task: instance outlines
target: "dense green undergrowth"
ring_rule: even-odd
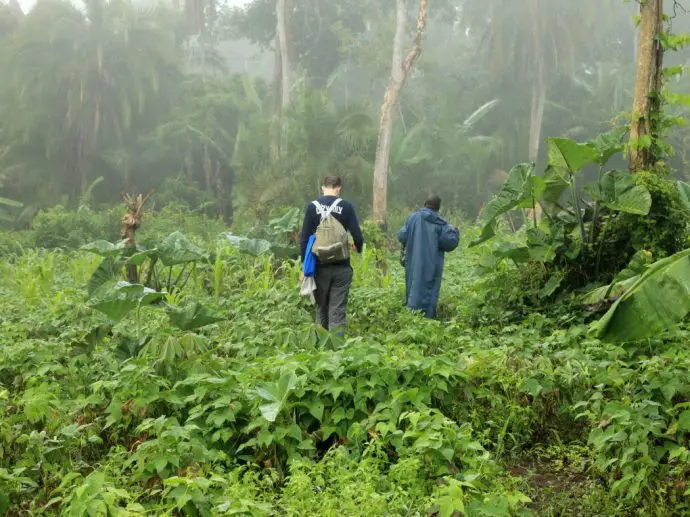
[[[565,305],[549,314],[531,313],[518,323],[505,324],[486,308],[486,284],[478,284],[472,273],[477,258],[464,248],[448,258],[439,321],[427,321],[402,309],[403,273],[392,259],[384,274],[381,254],[370,250],[356,260],[348,339],[343,340],[313,328],[310,304],[297,293],[298,268],[293,262],[243,255],[220,240],[205,239],[210,261],[195,268],[184,287],[114,323],[92,307],[85,288],[101,259],[87,252],[27,250],[7,254],[0,266],[0,514],[12,515],[454,515],[683,515],[690,492],[685,485],[690,458],[687,441],[690,425],[690,360],[687,325],[636,346],[604,343],[588,335],[585,314]],[[223,318],[218,322],[185,332],[173,324],[160,305],[184,307],[195,300]]]

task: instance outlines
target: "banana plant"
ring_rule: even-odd
[[[658,261],[647,268],[645,272],[626,281],[630,285],[602,318],[590,327],[598,337],[606,341],[635,341],[655,336],[681,322],[690,313],[690,248],[670,257]]]

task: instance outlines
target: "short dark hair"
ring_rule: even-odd
[[[323,183],[323,187],[328,188],[337,188],[342,186],[342,181],[340,177],[338,176],[334,176],[330,175],[325,177]]]
[[[441,198],[437,195],[430,195],[427,199],[424,204],[424,208],[425,207],[435,211],[439,211],[441,206]]]

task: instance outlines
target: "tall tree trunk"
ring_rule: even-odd
[[[278,162],[280,158],[281,125],[282,121],[282,63],[280,53],[280,47],[279,38],[276,32],[274,56],[273,85],[273,109],[270,140],[270,155],[272,163]]]
[[[287,24],[287,0],[276,0],[276,26],[275,47],[276,57],[274,77],[276,94],[280,96],[279,103],[276,97],[274,115],[274,135],[275,140],[273,144],[274,160],[287,154],[287,135],[288,131],[285,114],[290,104],[291,82],[291,68],[289,56],[289,46]]]
[[[188,30],[191,36],[199,36],[204,32],[205,22],[204,14],[205,2],[204,0],[185,0],[185,6]]]
[[[530,161],[536,163],[538,159],[541,141],[541,134],[544,110],[546,99],[546,87],[545,68],[543,58],[543,50],[540,36],[542,32],[540,27],[541,19],[539,15],[539,0],[533,0],[532,5],[532,19],[533,21],[532,32],[534,64],[532,90],[529,142],[528,153],[528,157]]]
[[[428,0],[420,0],[415,37],[411,49],[403,62],[403,44],[406,25],[407,11],[406,0],[397,0],[396,19],[396,30],[393,45],[393,54],[389,84],[385,93],[380,114],[380,127],[378,139],[373,182],[373,219],[381,227],[386,227],[387,217],[387,193],[390,151],[393,123],[394,110],[396,106],[401,92],[415,63],[423,51],[421,46],[428,17]]]
[[[121,220],[121,230],[120,234],[121,238],[125,240],[125,247],[129,249],[131,254],[136,251],[136,231],[140,226],[142,221],[144,206],[153,194],[152,190],[145,196],[141,194],[133,195],[121,193],[121,197],[126,209],[126,211]],[[136,265],[131,264],[127,266],[127,278],[129,283],[138,283],[139,279],[138,271]]]
[[[277,42],[280,50],[281,68],[281,105],[283,112],[288,109],[290,102],[291,78],[291,72],[288,46],[286,0],[277,0],[276,13],[277,21],[276,34],[278,39]]]
[[[530,161],[536,163],[538,159],[539,155],[541,139],[541,134],[546,96],[546,90],[543,78],[540,77],[535,79],[532,89],[531,114],[530,121],[529,146],[529,154],[528,156]]]
[[[630,159],[629,168],[631,172],[649,169],[655,164],[655,153],[652,144],[657,132],[657,123],[661,104],[659,97],[661,93],[663,68],[663,48],[657,37],[663,30],[663,0],[646,0],[640,4],[641,20],[639,38],[639,47],[630,136]]]

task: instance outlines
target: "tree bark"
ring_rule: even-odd
[[[144,207],[145,204],[153,194],[152,190],[145,196],[141,194],[133,195],[121,193],[121,197],[126,209],[126,211],[121,220],[121,230],[120,235],[122,239],[126,240],[125,245],[133,253],[136,247],[136,231],[141,225]],[[131,264],[127,266],[127,278],[129,283],[138,283],[138,271],[136,265]]]
[[[393,54],[389,84],[385,93],[380,114],[380,126],[374,170],[373,189],[373,219],[381,227],[386,227],[387,217],[387,193],[390,151],[393,123],[394,110],[396,106],[401,92],[415,63],[423,51],[421,45],[425,30],[428,17],[428,0],[420,0],[415,37],[411,48],[404,61],[402,60],[404,35],[406,26],[407,10],[406,0],[397,0],[396,19],[396,30],[393,45]]]
[[[652,141],[656,133],[656,123],[658,119],[660,107],[659,97],[662,85],[663,63],[663,48],[657,37],[663,30],[663,0],[646,0],[640,4],[641,20],[639,38],[639,47],[630,136],[630,159],[629,168],[631,172],[649,169],[654,165],[655,157]]]
[[[543,51],[540,36],[539,0],[533,0],[532,5],[533,10],[532,15],[533,24],[532,31],[534,63],[531,108],[529,141],[528,152],[528,157],[530,161],[536,163],[538,159],[541,141],[541,134],[544,110],[546,99],[546,83],[543,56]]]
[[[541,140],[541,132],[543,121],[543,117],[546,98],[546,90],[543,78],[539,72],[540,77],[536,78],[532,88],[532,96],[529,141],[529,161],[536,163],[538,159],[539,155]]]
[[[280,141],[278,154],[282,157],[286,155],[287,151],[287,125],[285,115],[290,105],[291,84],[291,68],[289,56],[289,49],[287,23],[287,8],[286,4],[288,0],[276,0],[276,17],[277,21],[276,30],[276,50],[279,54],[280,62],[280,102],[279,135]]]
[[[290,103],[291,77],[291,73],[289,57],[287,31],[286,0],[277,0],[276,11],[277,25],[276,29],[277,43],[280,52],[281,66],[281,105],[283,112],[289,107]]]
[[[282,120],[282,70],[279,38],[276,32],[274,47],[273,94],[273,109],[270,140],[270,155],[272,163],[278,162],[280,158],[281,124]]]

